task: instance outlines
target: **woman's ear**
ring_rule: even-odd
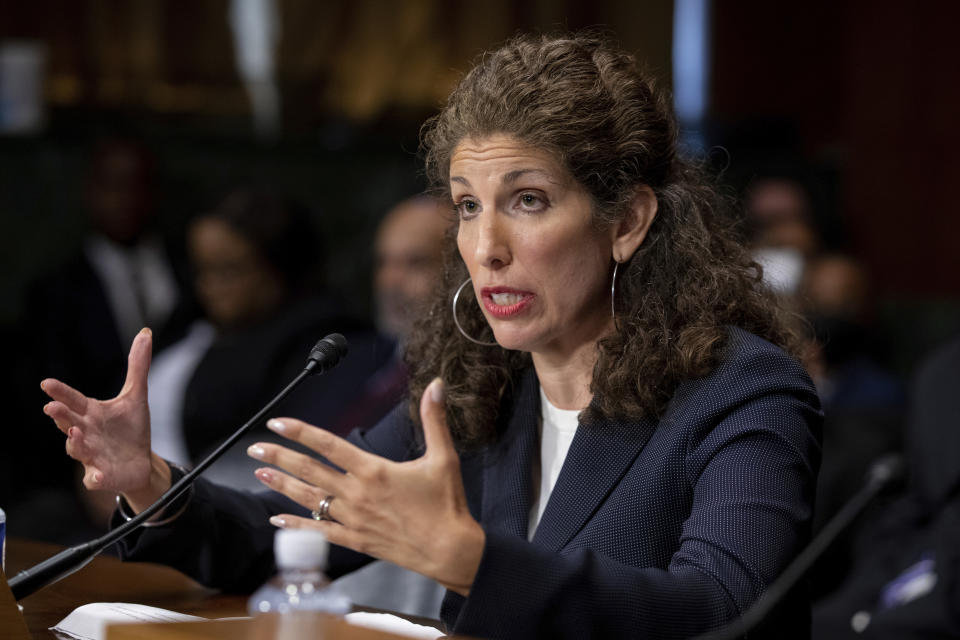
[[[612,231],[613,235],[612,254],[614,260],[621,263],[629,260],[642,243],[656,215],[658,206],[657,199],[652,189],[646,185],[641,185],[636,188],[630,205],[623,219],[614,225]]]

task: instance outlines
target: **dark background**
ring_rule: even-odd
[[[518,31],[600,27],[640,57],[669,87],[674,3],[668,0],[606,2],[421,0],[412,2],[278,0],[282,29],[275,77],[284,103],[280,137],[267,142],[254,134],[247,95],[236,71],[227,0],[41,0],[28,3],[0,0],[0,42],[31,40],[46,46],[45,126],[36,133],[0,136],[0,327],[4,345],[16,345],[23,286],[76,248],[85,223],[80,200],[87,149],[98,134],[121,131],[142,137],[158,157],[158,223],[169,236],[180,237],[185,222],[235,185],[268,185],[306,201],[315,211],[325,234],[326,278],[361,314],[369,310],[370,235],[382,213],[395,201],[423,188],[417,149],[418,130],[476,55]],[[830,246],[847,250],[866,263],[875,280],[880,325],[888,343],[887,364],[904,376],[929,348],[960,327],[960,222],[953,192],[960,176],[958,46],[955,32],[960,6],[950,2],[782,2],[717,0],[710,3],[709,98],[704,140],[732,187],[739,190],[753,176],[776,171],[798,176],[813,194],[816,215]]]

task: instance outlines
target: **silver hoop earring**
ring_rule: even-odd
[[[615,310],[615,301],[616,281],[618,268],[620,263],[615,260],[615,265],[612,278],[611,285],[611,316],[615,322],[616,317]]]
[[[453,296],[452,309],[454,323],[459,331],[465,338],[474,343],[483,346],[498,346],[498,342],[484,342],[476,339],[467,334],[460,323],[457,314],[457,306],[460,295],[466,285],[471,282],[471,278],[467,278],[458,288]]]

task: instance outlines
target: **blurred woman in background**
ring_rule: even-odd
[[[363,381],[390,355],[390,349],[343,312],[343,305],[321,287],[316,256],[322,255],[321,242],[309,210],[294,201],[263,191],[243,189],[230,192],[216,207],[198,216],[189,227],[187,241],[196,294],[206,318],[195,323],[185,338],[160,354],[151,366],[149,399],[153,448],[164,458],[184,465],[198,462],[275,393],[278,382],[299,372],[312,345],[322,336],[333,331],[346,332],[361,356],[350,361],[339,376],[310,393],[295,393],[286,408],[300,415],[331,418],[347,408]],[[228,454],[211,469],[211,477],[235,487],[255,487],[252,462],[239,449]]]

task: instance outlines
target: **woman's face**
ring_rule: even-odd
[[[231,328],[245,325],[264,316],[278,304],[283,296],[284,288],[282,280],[262,257],[254,245],[224,222],[214,218],[201,218],[192,225],[188,237],[190,256],[196,273],[195,284],[199,300],[210,320],[220,328]]]
[[[564,359],[598,340],[612,328],[609,294],[613,238],[611,232],[596,228],[592,221],[592,202],[590,196],[552,155],[521,143],[505,134],[461,141],[453,152],[450,165],[450,190],[460,218],[457,240],[459,251],[469,271],[476,297],[501,347]]]

